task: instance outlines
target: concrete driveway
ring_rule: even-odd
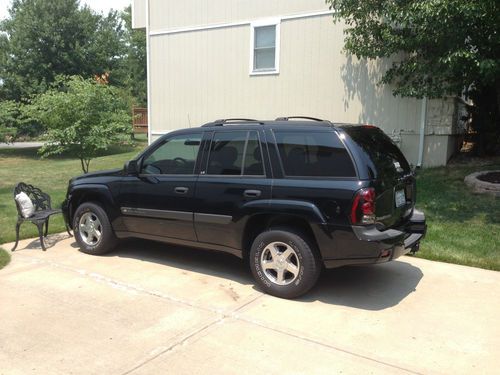
[[[239,260],[228,255],[157,244],[145,241],[129,241],[109,256],[95,257],[79,253],[72,239],[59,235],[49,239],[56,244],[44,253],[36,240],[23,241],[8,267],[0,271],[0,374],[260,374],[407,373],[438,374],[498,373],[500,362],[500,273],[406,257],[390,264],[368,267],[344,268],[325,272],[316,288],[304,298],[292,302],[264,295],[255,288],[250,274]]]

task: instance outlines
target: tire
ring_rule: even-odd
[[[107,215],[103,208],[98,204],[91,202],[87,202],[79,205],[74,215],[73,228],[75,238],[82,252],[87,254],[96,255],[101,255],[110,252],[115,246],[117,241]]]
[[[301,233],[285,228],[275,228],[262,233],[256,237],[252,245],[249,256],[251,271],[259,287],[266,293],[282,298],[293,299],[305,294],[315,285],[320,275],[322,267],[315,248],[311,241]]]

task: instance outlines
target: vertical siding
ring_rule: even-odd
[[[251,19],[316,11],[329,10],[324,0],[181,0],[150,0],[151,14],[150,25],[152,31],[179,28],[190,26],[205,25],[232,22]]]
[[[390,87],[377,85],[382,71],[389,63],[359,61],[342,53],[343,43],[343,25],[334,25],[330,16],[283,21],[281,27],[281,56],[280,74],[271,76],[249,76],[250,26],[244,26],[166,35],[151,36],[151,69],[152,123],[154,132],[162,132],[183,127],[194,126],[217,118],[242,117],[269,119],[285,115],[309,115],[341,122],[372,123],[383,127],[386,132],[399,131],[418,132],[420,117],[420,100],[393,98]]]
[[[132,28],[136,28],[137,29],[146,27],[146,1],[148,0],[132,0]]]

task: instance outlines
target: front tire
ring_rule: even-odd
[[[80,205],[76,210],[73,222],[73,229],[76,240],[82,252],[93,255],[101,255],[109,252],[116,246],[116,239],[107,215],[103,208],[97,204],[92,202],[87,202]]]
[[[321,265],[313,244],[307,237],[297,232],[285,228],[267,230],[255,238],[250,251],[250,266],[255,280],[262,290],[269,294],[282,298],[296,298],[306,293],[315,285],[321,272]]]

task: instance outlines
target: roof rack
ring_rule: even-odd
[[[202,125],[202,127],[222,126],[226,124],[233,123],[244,123],[248,122],[257,123],[262,125],[265,124],[261,121],[255,119],[237,118],[230,118],[226,119],[219,119],[209,123]]]
[[[290,116],[286,117],[279,117],[274,121],[287,121],[291,119],[300,119],[316,121],[321,122],[325,122],[325,120],[317,118],[305,116]]]
[[[335,126],[334,125],[331,121],[327,120],[325,120],[313,117],[305,116],[290,116],[286,117],[279,117],[274,121],[288,121],[292,119],[298,119],[309,120],[318,122],[322,122],[327,124],[331,126]]]

